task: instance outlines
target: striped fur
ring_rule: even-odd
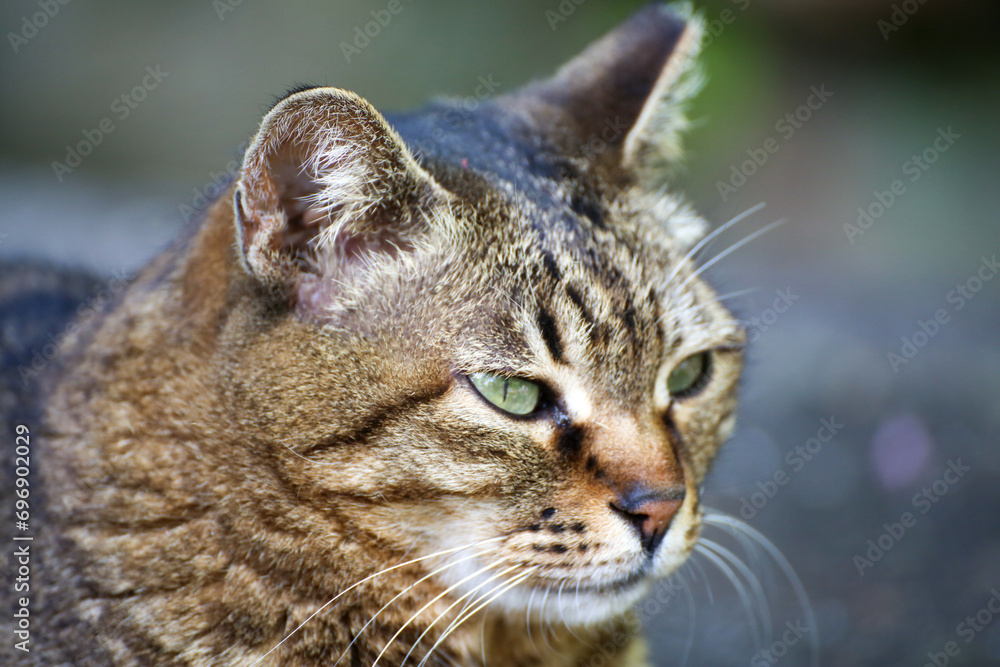
[[[631,667],[646,663],[629,606],[688,557],[699,534],[698,486],[732,423],[744,333],[699,277],[688,254],[706,225],[674,194],[663,189],[663,165],[676,161],[680,110],[698,34],[697,22],[652,5],[549,79],[492,101],[449,125],[449,101],[386,119],[355,94],[328,88],[297,91],[274,107],[248,150],[241,180],[200,226],[144,270],[116,308],[75,335],[49,402],[41,451],[48,497],[44,605],[38,616],[48,629],[34,664],[199,665],[448,665],[578,665],[611,651],[608,664]],[[541,409],[527,418],[506,414],[480,397],[468,376],[486,371],[530,380],[544,387]],[[682,398],[667,392],[667,377],[682,359],[709,350],[712,371],[698,393]],[[677,510],[654,541],[649,533],[652,498]]]

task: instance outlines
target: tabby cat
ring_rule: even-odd
[[[385,117],[354,93],[332,88],[297,89],[272,107],[247,151],[240,179],[198,225],[148,265],[112,308],[74,332],[32,443],[48,500],[34,552],[41,558],[31,654],[13,652],[18,665],[465,665],[503,667],[648,664],[631,606],[690,555],[700,533],[699,487],[720,444],[732,429],[744,332],[701,279],[689,256],[706,225],[666,184],[679,157],[684,103],[697,86],[694,62],[701,26],[685,12],[650,5],[546,79],[483,103],[473,112],[443,100],[419,112]]]

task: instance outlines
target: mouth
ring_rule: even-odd
[[[460,599],[474,600],[477,605],[488,606],[509,614],[526,614],[532,619],[558,620],[576,625],[591,625],[623,612],[643,597],[656,577],[656,559],[633,556],[588,566],[555,567],[522,562],[502,564],[502,559],[486,565],[476,557],[460,559],[450,566],[443,566],[444,584]]]
[[[626,575],[606,582],[586,583],[579,579],[571,579],[524,582],[498,603],[503,607],[520,614],[526,612],[530,618],[538,620],[556,620],[573,625],[593,625],[625,611],[642,598],[652,580],[649,574],[651,568],[643,567]]]
[[[594,577],[587,581],[587,572],[574,573],[573,575],[556,578],[543,577],[521,584],[526,589],[530,589],[546,595],[556,595],[562,592],[577,595],[587,595],[597,597],[616,597],[636,594],[637,590],[652,580],[653,559],[645,559],[643,563],[623,576],[601,577],[602,581],[593,581]]]
[[[652,559],[645,561],[639,568],[623,577],[617,578],[610,581],[593,584],[579,584],[572,587],[576,590],[596,595],[615,595],[630,592],[641,584],[648,580],[650,574]]]

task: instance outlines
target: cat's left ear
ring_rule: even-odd
[[[683,106],[700,88],[701,79],[695,66],[702,36],[702,23],[684,6],[670,7],[657,3],[643,9],[566,64],[552,78],[527,86],[510,97],[532,121],[570,156],[589,160],[597,167],[612,170],[623,169],[638,173],[642,180],[656,178],[663,169],[677,162],[681,154],[680,137],[687,124]]]
[[[314,88],[288,95],[265,116],[259,131],[247,151],[234,202],[238,248],[245,268],[263,283],[286,288],[299,304],[315,297],[316,284],[328,292],[337,284],[348,283],[379,263],[392,260],[418,246],[436,224],[448,217],[440,213],[448,208],[451,197],[416,161],[404,142],[369,103],[351,92],[333,88]]]

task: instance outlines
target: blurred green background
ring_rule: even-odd
[[[753,290],[729,301],[754,332],[739,432],[725,449],[706,490],[710,504],[741,517],[772,538],[799,571],[814,602],[824,665],[924,665],[951,640],[961,650],[947,664],[1000,664],[1000,613],[966,640],[958,625],[981,610],[1000,583],[1000,280],[985,280],[960,310],[948,295],[987,269],[1000,248],[1000,122],[1000,3],[968,0],[709,0],[693,3],[708,22],[706,88],[694,103],[686,169],[676,185],[716,224],[764,201],[766,208],[719,240],[706,259],[770,221],[787,217],[788,223],[717,263],[709,275],[723,293]],[[37,257],[107,273],[137,269],[205,205],[238,165],[239,151],[272,101],[297,82],[332,85],[357,91],[384,112],[414,108],[433,95],[470,96],[485,76],[505,92],[551,71],[635,10],[642,3],[562,0],[448,3],[431,0],[401,0],[402,10],[348,58],[343,48],[387,1],[263,3],[259,0],[146,3],[7,1],[0,8],[5,43],[0,49],[0,258]],[[705,561],[682,570],[693,599],[647,618],[657,664],[758,664],[785,624],[803,617],[780,578],[765,576],[776,635],[755,641],[735,592]],[[856,559],[906,510],[917,514],[916,524],[860,575]],[[924,514],[913,501],[957,459],[972,469]],[[832,417],[844,427],[798,470],[785,458]],[[904,364],[890,362],[940,308],[949,317]],[[791,477],[758,508],[744,509],[780,469]],[[54,169],[81,140],[97,145],[71,170]],[[798,645],[780,659],[781,664],[808,664],[808,654]],[[783,313],[774,308],[779,291],[792,297]],[[873,216],[859,227],[859,207]]]

